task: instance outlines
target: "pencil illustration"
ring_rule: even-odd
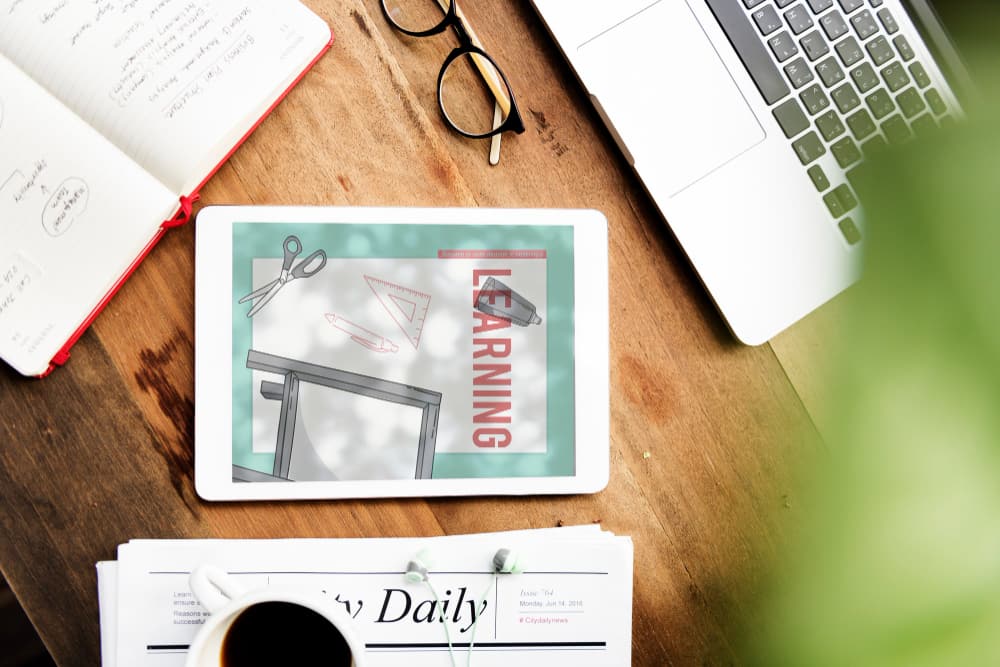
[[[363,327],[335,313],[326,313],[325,317],[331,325],[349,335],[351,340],[372,351],[380,353],[398,353],[398,346],[387,338]]]

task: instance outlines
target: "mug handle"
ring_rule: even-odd
[[[214,565],[202,565],[192,572],[189,579],[189,585],[196,599],[210,614],[214,613],[245,593],[244,589],[240,586],[224,571]]]

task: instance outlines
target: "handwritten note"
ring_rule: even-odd
[[[42,216],[43,227],[50,236],[57,237],[65,233],[72,225],[86,210],[89,199],[89,188],[86,182],[79,178],[69,178],[62,182],[51,196],[45,206]]]
[[[19,170],[15,170],[0,186],[0,191],[5,197],[9,196],[14,203],[21,203],[35,191],[41,188],[44,195],[44,185],[40,185],[40,179],[48,169],[48,161],[41,157],[33,163],[27,175]]]
[[[252,51],[257,41],[246,29],[256,10],[250,4],[195,2],[184,0],[134,0],[120,1],[98,0],[90,13],[75,23],[62,34],[74,46],[93,46],[86,41],[104,39],[94,29],[109,14],[115,17],[116,34],[112,42],[118,75],[106,93],[119,107],[124,108],[138,101],[158,105],[160,114],[169,120],[189,106],[190,101],[205,93],[232,65]]]
[[[266,6],[243,1],[175,0],[49,0],[38,7],[20,0],[8,0],[7,15],[13,17],[13,23],[45,36],[64,52],[90,58],[99,52],[103,61],[114,64],[106,95],[121,109],[139,102],[156,105],[163,117],[169,119],[184,111],[192,100],[204,94],[235,64],[254,51],[260,41],[252,33],[253,21],[268,23]]]
[[[26,171],[16,170],[4,181],[0,184],[0,205],[20,207],[34,207],[41,212],[41,225],[50,237],[59,237],[69,230],[73,223],[85,213],[90,196],[90,188],[83,179],[75,177],[65,179],[57,185],[50,172],[49,159],[37,158]],[[12,211],[20,213],[19,207]]]
[[[35,264],[31,262],[21,253],[14,253],[5,257],[0,264],[0,319],[18,303],[26,299],[31,290],[32,286],[40,281],[41,273]]]

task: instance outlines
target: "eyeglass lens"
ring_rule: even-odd
[[[490,60],[477,54],[465,53],[454,60],[448,65],[441,79],[440,100],[442,108],[450,123],[463,132],[473,135],[486,135],[494,129],[494,114],[497,97],[491,89],[487,80],[506,91],[508,101],[510,94],[502,77]],[[506,120],[510,108],[508,102],[501,107],[500,125]]]
[[[437,27],[444,19],[450,7],[450,0],[398,0],[384,0],[384,5],[388,18],[400,29],[407,32],[424,32]]]
[[[465,134],[479,136],[488,134],[505,121],[510,112],[511,91],[497,68],[488,57],[478,54],[466,53],[450,61],[441,75],[440,88],[440,104],[448,122],[456,129]],[[451,0],[384,0],[383,5],[389,20],[398,28],[405,32],[418,33],[433,30],[441,25],[451,7]],[[495,122],[495,104],[500,100],[500,121]]]

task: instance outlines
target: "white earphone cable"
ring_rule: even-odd
[[[457,667],[457,665],[454,654],[453,643],[450,634],[449,625],[447,619],[442,614],[442,620],[444,627],[448,647],[448,651],[452,667]],[[424,576],[423,580],[432,593],[435,604],[435,609],[440,609],[441,605],[439,597],[434,587],[427,576]]]

